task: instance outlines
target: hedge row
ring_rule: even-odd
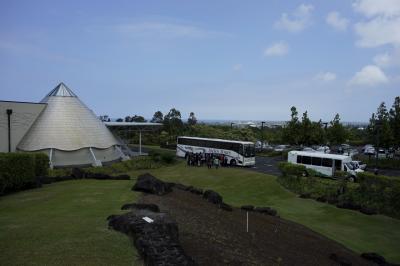
[[[0,153],[0,195],[10,192],[18,191],[20,190],[37,186],[37,177],[43,176],[47,176],[49,164],[49,159],[47,155],[42,153]]]
[[[361,211],[368,214],[379,213],[385,214],[396,218],[400,218],[400,180],[384,176],[375,175],[370,173],[362,173],[358,174],[358,183],[351,183],[346,181],[346,172],[336,172],[337,180],[318,178],[314,171],[310,171],[303,166],[284,162],[278,165],[283,174],[277,179],[283,186],[305,198],[313,198],[317,200],[334,204],[341,208],[347,208]],[[308,172],[309,176],[304,176],[304,171]]]

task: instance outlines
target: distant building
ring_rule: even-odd
[[[109,130],[103,122],[99,120],[93,112],[83,103],[79,99],[65,84],[61,83],[56,87],[39,103],[0,101],[0,152],[18,151],[35,152],[43,152],[49,155],[51,166],[66,166],[89,165],[99,166],[103,164],[101,163],[119,160],[126,157],[121,150],[119,142]]]

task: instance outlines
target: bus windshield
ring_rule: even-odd
[[[244,152],[244,157],[254,157],[255,155],[255,146],[252,144],[245,144],[244,146],[243,144]]]

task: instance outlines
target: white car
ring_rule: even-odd
[[[281,152],[287,149],[289,147],[286,145],[277,145],[274,149],[274,151],[279,152]]]
[[[367,155],[374,155],[376,152],[374,147],[372,146],[368,146],[370,147],[366,147],[364,150],[364,154]]]
[[[357,169],[365,170],[367,165],[361,161],[353,161],[350,163],[354,164],[352,165],[356,167],[354,168]]]
[[[329,147],[327,146],[321,146],[317,148],[316,151],[316,152],[325,153],[329,153],[331,152]]]
[[[305,147],[301,150],[303,151],[310,152],[315,152],[317,151],[309,147]]]

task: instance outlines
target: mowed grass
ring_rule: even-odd
[[[120,208],[124,203],[134,202],[139,194],[131,191],[133,181],[114,181],[81,180],[61,182],[46,185],[42,188],[20,192],[15,194],[0,197],[0,265],[140,265],[135,249],[127,236],[113,230],[108,230],[106,218],[111,214],[121,213]]]
[[[220,193],[228,204],[239,206],[246,204],[258,206],[270,206],[277,209],[281,217],[299,223],[340,243],[358,253],[367,252],[376,252],[384,256],[388,261],[400,263],[400,220],[381,215],[368,216],[355,211],[339,209],[334,206],[309,199],[301,199],[291,192],[286,190],[276,181],[276,177],[259,173],[246,169],[237,169],[223,168],[210,170],[205,167],[188,167],[183,163],[173,166],[149,171],[161,179],[214,190]],[[132,172],[134,176],[138,172]]]

